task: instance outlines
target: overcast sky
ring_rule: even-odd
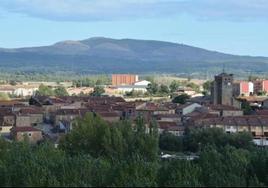
[[[31,46],[49,45],[62,40],[79,40],[99,36],[115,38],[127,38],[160,40],[186,44],[204,48],[234,54],[268,56],[268,0],[0,0],[0,47],[11,48]]]

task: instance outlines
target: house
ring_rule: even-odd
[[[127,92],[135,91],[137,92],[146,93],[147,91],[147,86],[145,85],[122,85],[114,87],[117,93],[123,93],[123,94]]]
[[[13,112],[12,113],[12,108],[0,108],[0,134],[3,135],[8,135],[10,134],[10,130],[14,125],[15,127],[15,116]]]
[[[70,96],[74,95],[78,95],[82,93],[85,94],[91,94],[89,93],[93,92],[94,88],[90,87],[81,87],[75,88],[77,87],[70,87],[72,88],[67,88],[67,91]]]
[[[120,120],[120,115],[118,113],[114,112],[97,112],[98,115],[104,120],[110,123],[117,122]]]
[[[44,119],[44,114],[42,108],[38,107],[23,107],[25,108],[21,108],[18,112],[15,113],[19,116],[29,116],[30,125],[33,126],[37,125],[38,124],[43,123]]]
[[[183,105],[179,105],[176,110],[176,113],[182,116],[187,115],[189,113],[193,112],[196,108],[201,107],[201,105],[196,103],[187,103]]]
[[[226,117],[210,118],[200,119],[195,122],[195,127],[206,128],[213,128],[211,127],[221,128],[227,133],[248,132],[250,132],[253,137],[253,141],[258,145],[264,146],[268,146],[268,116],[250,115],[252,116],[242,116]]]
[[[182,136],[184,134],[185,128],[185,127],[175,122],[167,122],[161,121],[156,123],[158,123],[158,130],[159,134],[162,134],[164,132],[168,132],[176,136]]]
[[[209,105],[208,107],[209,113],[213,114],[217,114],[217,115],[225,117],[228,116],[242,116],[243,114],[243,110],[240,109],[232,106],[222,105]]]
[[[53,113],[51,119],[55,127],[56,126],[60,125],[60,123],[67,124],[71,124],[73,120],[77,118],[78,117],[82,117],[88,112],[90,112],[90,110],[86,109],[60,109]]]
[[[43,138],[42,131],[41,131],[38,129],[31,127],[13,127],[11,130],[10,135],[13,140],[18,141],[24,141],[26,138],[31,144],[35,144],[42,140],[43,140]]]
[[[155,115],[155,119],[159,122],[181,122],[181,116],[177,114],[157,114],[159,115]]]
[[[146,86],[146,87],[150,84],[152,83],[146,80],[142,80],[142,81],[135,82],[134,85],[137,86]]]
[[[259,108],[264,107],[265,109],[268,105],[267,103],[268,97],[266,96],[243,96],[236,98],[241,101],[244,101],[249,103],[251,107],[255,108]]]

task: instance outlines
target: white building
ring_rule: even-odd
[[[119,93],[124,93],[134,91],[138,91],[144,93],[148,92],[147,91],[147,86],[133,85],[125,85],[120,86],[117,86],[116,89]]]
[[[135,85],[138,86],[149,86],[147,85],[151,84],[151,82],[144,80],[140,81],[137,82],[133,84]]]
[[[21,96],[23,97],[27,96],[31,96],[35,94],[38,89],[39,88],[24,88],[20,87],[15,89],[13,94],[17,96]]]

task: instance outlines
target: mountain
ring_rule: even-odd
[[[125,39],[118,40],[108,38],[96,37],[79,41],[63,41],[50,46],[24,48],[10,49],[0,48],[0,69],[11,71],[56,71],[70,71],[78,73],[120,73],[127,72],[140,73],[157,72],[168,73],[199,72],[221,70],[224,64],[227,69],[233,72],[259,71],[268,72],[268,57],[240,56],[211,51],[182,44],[158,41]]]

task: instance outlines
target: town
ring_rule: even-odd
[[[227,133],[233,133],[248,132],[252,135],[254,143],[259,146],[268,146],[268,98],[266,94],[268,91],[268,80],[263,80],[257,79],[250,81],[243,81],[235,80],[233,75],[224,72],[215,76],[214,81],[203,81],[198,91],[186,86],[182,87],[179,86],[180,82],[173,80],[171,86],[159,86],[163,91],[167,90],[165,97],[158,97],[154,100],[152,95],[148,95],[149,90],[153,90],[152,85],[158,85],[146,80],[139,80],[139,75],[121,74],[116,74],[112,75],[112,84],[108,86],[84,87],[74,87],[69,83],[60,86],[64,88],[66,95],[58,96],[47,96],[42,94],[39,90],[46,84],[52,86],[53,83],[30,83],[12,86],[13,88],[2,85],[0,89],[2,93],[11,94],[17,94],[20,98],[0,101],[0,133],[7,141],[22,141],[27,137],[32,144],[36,144],[46,140],[52,141],[56,146],[62,136],[72,131],[75,121],[78,117],[82,117],[87,113],[93,113],[99,116],[107,122],[110,123],[127,120],[134,124],[138,117],[142,117],[145,122],[146,128],[148,133],[152,121],[157,124],[159,134],[167,132],[179,137],[184,135],[186,128],[197,129],[207,129],[215,127],[223,129]],[[127,97],[133,92],[139,93],[138,98]],[[86,91],[84,95],[80,95],[81,91]]]

